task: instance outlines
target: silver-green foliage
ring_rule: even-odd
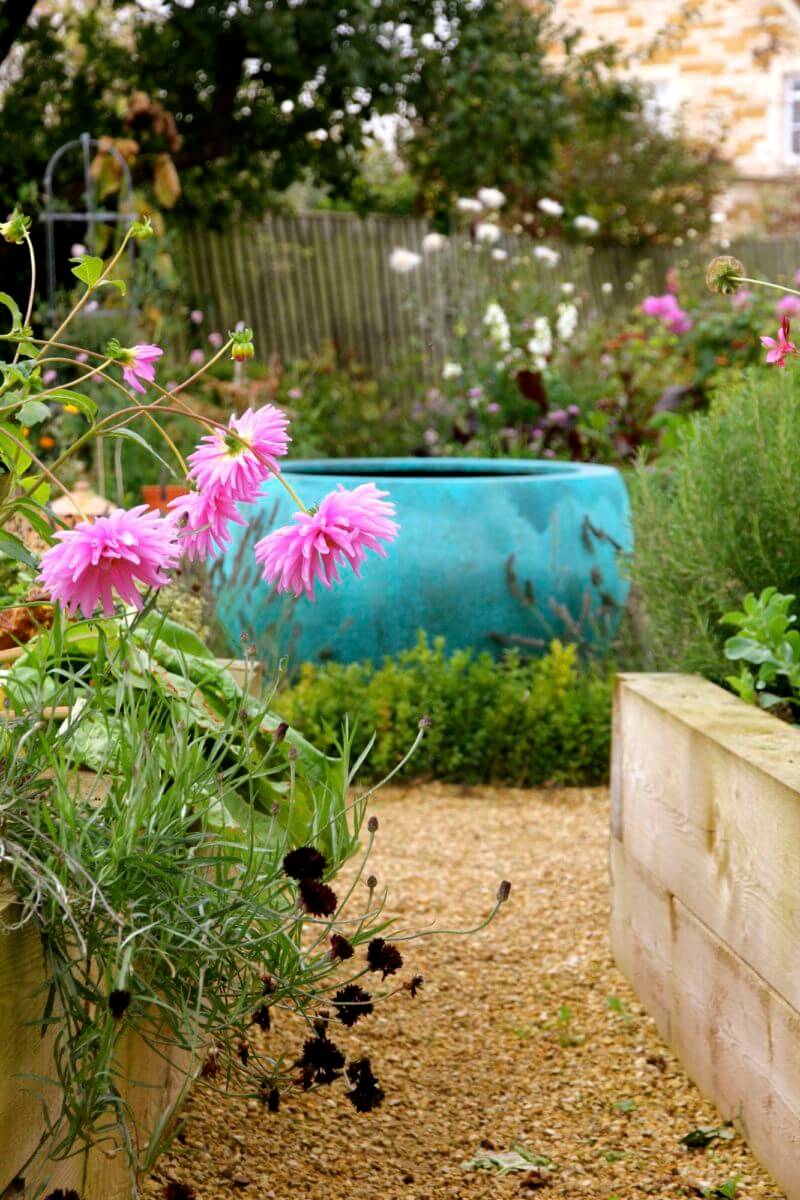
[[[45,952],[46,986],[29,1018],[53,1030],[60,1104],[46,1105],[52,1159],[66,1156],[87,1145],[118,1146],[129,1155],[134,1196],[136,1172],[149,1166],[158,1151],[169,1113],[148,1146],[137,1145],[120,1087],[118,1054],[120,1034],[134,1029],[157,1055],[185,1049],[195,1070],[207,1055],[230,1094],[264,1099],[298,1074],[252,1037],[253,1014],[261,1008],[299,1012],[311,1028],[321,1003],[366,969],[358,947],[386,928],[380,893],[359,882],[375,831],[371,825],[354,883],[328,916],[316,916],[299,902],[298,885],[283,870],[283,854],[296,846],[313,846],[324,853],[326,884],[359,848],[366,801],[348,798],[353,771],[346,739],[335,756],[323,756],[269,713],[266,704],[245,696],[192,634],[152,613],[132,630],[121,621],[65,623],[60,617],[51,633],[43,633],[5,677],[7,715],[0,727],[0,859],[19,898],[19,923],[37,929]],[[356,953],[345,974],[331,955],[330,934],[345,932]],[[72,709],[67,720],[46,718],[59,705]],[[31,1078],[18,1085],[41,1092],[41,1082]],[[91,760],[94,772],[77,771]]]
[[[658,668],[699,671],[722,680],[728,669],[723,649],[726,633],[720,623],[724,614],[738,605],[743,594],[773,586],[782,592],[800,592],[800,507],[796,499],[800,474],[800,384],[796,372],[753,370],[738,376],[716,397],[708,414],[698,417],[685,432],[674,454],[654,467],[639,465],[632,483],[634,534],[633,578],[643,601],[649,645]]]

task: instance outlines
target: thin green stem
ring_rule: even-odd
[[[105,281],[122,256],[133,233],[133,226],[127,230],[117,251],[109,261],[95,284],[87,287],[85,291],[50,338],[44,344],[44,349],[55,341],[83,307],[90,297]]]
[[[733,281],[739,283],[746,283],[769,288],[793,295],[800,296],[800,290],[799,290],[764,280],[759,280],[747,277],[731,276]]]
[[[36,277],[37,273],[35,253],[29,233],[25,231],[25,240],[28,250],[31,273],[31,278],[28,302],[24,319],[23,326],[28,327],[31,318],[35,296],[36,288]],[[21,342],[18,341],[13,360],[14,364],[18,361],[21,349]]]

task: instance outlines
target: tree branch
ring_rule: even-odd
[[[0,64],[4,61],[25,25],[35,5],[35,0],[5,0],[0,17]]]

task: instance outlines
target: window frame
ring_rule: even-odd
[[[784,162],[790,165],[800,165],[800,71],[783,76],[783,101],[782,106],[783,128],[783,154]],[[794,148],[794,134],[798,134],[798,149]]]

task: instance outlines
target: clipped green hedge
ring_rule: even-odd
[[[431,643],[422,634],[416,647],[376,667],[372,663],[305,665],[296,684],[279,698],[276,707],[283,717],[321,748],[338,740],[345,716],[357,724],[355,747],[359,751],[375,732],[377,739],[359,778],[372,781],[382,778],[403,758],[418,732],[420,718],[427,715],[431,723],[424,739],[402,777],[432,777],[444,781],[535,786],[550,782],[572,785],[594,785],[607,780],[610,740],[611,679],[580,665],[575,647],[554,641],[547,656],[527,662],[512,653],[499,663],[489,655],[460,650],[448,655],[442,638]]]

